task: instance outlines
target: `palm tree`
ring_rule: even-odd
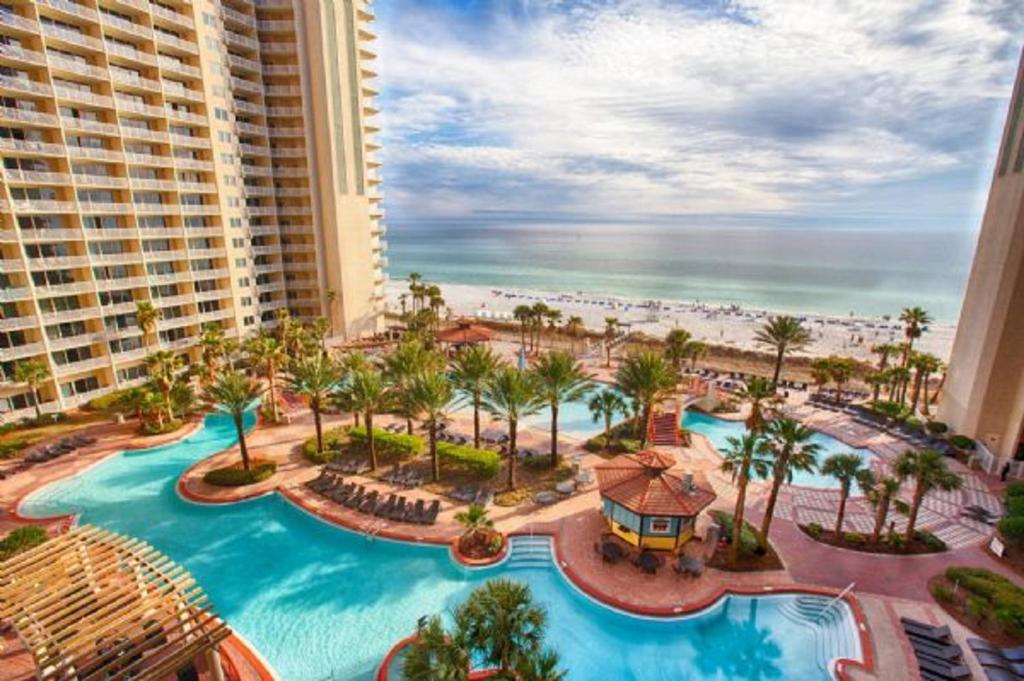
[[[585,327],[582,317],[578,316],[570,316],[567,320],[564,326],[564,330],[570,339],[570,349],[575,355],[576,351],[576,339],[583,334]]]
[[[904,332],[906,340],[903,354],[902,367],[907,368],[914,341],[922,335],[927,327],[932,321],[932,319],[927,311],[920,307],[910,307],[903,310],[899,318],[904,324]]]
[[[888,371],[890,382],[890,400],[897,401],[903,406],[906,402],[907,386],[912,377],[910,369],[902,366],[897,366]]]
[[[914,385],[912,391],[911,414],[916,413],[918,405],[922,404],[922,413],[928,416],[928,406],[927,385],[930,375],[941,370],[942,364],[941,360],[934,355],[927,353],[914,352],[911,356],[910,365],[914,370]],[[922,390],[924,394],[923,404],[921,398]]]
[[[14,367],[14,380],[19,383],[23,383],[28,386],[33,398],[33,403],[37,421],[41,419],[41,401],[39,390],[41,384],[50,377],[50,371],[47,363],[40,359],[20,361]]]
[[[588,407],[594,421],[603,420],[604,428],[605,448],[610,447],[612,421],[617,413],[627,416],[628,410],[625,401],[619,393],[613,390],[603,390],[594,394],[588,403]]]
[[[673,367],[678,373],[683,363],[689,355],[689,347],[692,337],[690,333],[683,329],[673,329],[666,335],[665,342],[665,358],[670,361]]]
[[[604,339],[606,355],[606,368],[611,368],[612,341],[617,337],[619,322],[616,317],[606,317],[605,322]]]
[[[425,371],[441,371],[445,364],[443,356],[429,349],[417,337],[404,340],[390,353],[384,359],[384,370],[385,376],[395,389],[399,410],[406,420],[406,432],[411,435],[413,431],[414,406],[409,399],[409,386],[414,376]]]
[[[840,484],[840,497],[834,533],[837,540],[842,536],[842,530],[846,506],[852,485],[863,470],[863,460],[856,454],[849,453],[845,454],[835,454],[829,457],[822,463],[821,470],[822,474],[836,478]]]
[[[138,326],[142,330],[147,347],[151,346],[150,340],[156,335],[157,325],[157,321],[161,318],[162,314],[160,310],[153,305],[151,301],[137,301],[135,315]]]
[[[751,412],[745,423],[748,430],[754,433],[761,433],[764,429],[766,421],[763,412],[763,402],[777,399],[775,385],[766,379],[759,377],[751,377],[746,384],[737,391],[737,397],[741,400],[749,402],[751,407]]]
[[[780,377],[784,359],[787,353],[801,350],[807,347],[811,341],[811,332],[803,326],[801,321],[791,316],[776,316],[770,318],[755,335],[755,340],[758,344],[773,349],[776,355],[772,384],[777,385]]]
[[[522,352],[526,353],[526,333],[528,325],[531,323],[532,315],[532,310],[530,306],[521,304],[516,306],[513,311],[513,318],[520,323],[520,330],[521,348]]]
[[[205,398],[212,407],[231,416],[236,428],[244,471],[251,471],[251,464],[244,429],[244,415],[255,406],[264,391],[258,382],[237,371],[230,371],[219,375],[207,388]]]
[[[277,394],[277,373],[288,363],[288,356],[283,347],[275,337],[262,331],[247,341],[245,345],[245,350],[250,363],[255,370],[265,375],[267,379],[271,418],[276,423],[279,419],[279,408]]]
[[[346,406],[356,414],[363,414],[366,429],[368,453],[371,471],[377,468],[377,462],[373,424],[374,415],[386,411],[392,400],[392,395],[381,372],[368,364],[351,370],[341,385],[340,393]]]
[[[434,615],[419,622],[415,637],[405,652],[402,659],[402,677],[404,681],[467,681],[469,677],[470,661],[470,652],[445,631],[440,616]]]
[[[455,610],[454,618],[461,632],[459,638],[479,654],[482,662],[497,669],[501,677],[506,678],[521,662],[524,657],[532,657],[540,653],[547,620],[546,612],[534,603],[529,585],[507,579],[493,579],[473,591],[466,601]]]
[[[823,387],[829,383],[832,379],[831,371],[832,367],[830,358],[820,357],[812,360],[810,373],[814,382],[817,386],[817,391],[820,395]]]
[[[424,371],[414,377],[409,386],[411,404],[420,415],[424,426],[428,432],[429,447],[432,464],[432,478],[435,483],[439,481],[439,460],[437,450],[437,433],[440,426],[447,419],[449,412],[455,408],[456,389],[445,373],[440,371]]]
[[[452,377],[456,386],[471,402],[473,409],[474,433],[474,447],[480,449],[480,413],[482,394],[485,385],[501,364],[501,360],[488,345],[481,345],[470,346],[461,350],[456,354],[452,363]]]
[[[871,352],[879,356],[876,375],[884,375],[889,366],[890,358],[901,352],[901,347],[893,344],[880,344],[871,348]],[[881,383],[877,381],[874,385],[873,401],[877,402],[879,398]]]
[[[519,421],[523,418],[537,413],[542,406],[534,379],[532,375],[511,366],[502,366],[487,383],[482,394],[482,407],[495,418],[507,423],[509,428],[508,473],[508,488],[513,491],[516,485],[517,433]]]
[[[139,386],[135,386],[121,391],[115,401],[118,408],[123,410],[128,413],[133,415],[141,420],[145,413],[147,405],[147,400],[153,393]]]
[[[615,378],[616,384],[623,393],[637,402],[640,407],[640,421],[637,425],[637,435],[641,441],[641,447],[646,446],[649,429],[655,405],[673,393],[677,382],[677,375],[661,355],[649,350],[645,350],[627,357],[618,368]]]
[[[687,346],[686,356],[690,359],[690,367],[691,371],[695,370],[697,361],[707,356],[709,352],[709,347],[705,342],[699,341],[690,341]]]
[[[577,362],[571,353],[562,351],[552,351],[539,358],[531,370],[538,390],[538,397],[548,405],[551,413],[550,433],[551,437],[551,468],[557,468],[559,459],[558,446],[558,419],[560,405],[564,402],[575,402],[584,398],[590,389],[590,384],[593,377],[584,370],[583,365]]]
[[[874,525],[870,541],[876,545],[879,541],[886,522],[892,500],[900,489],[900,482],[897,478],[888,476],[878,477],[869,469],[865,469],[858,477],[858,482],[865,496],[874,507],[875,511]]]
[[[222,362],[232,347],[225,337],[223,328],[216,324],[205,324],[198,341],[202,359],[201,375],[203,383],[212,383],[221,367]]]
[[[549,345],[553,346],[554,343],[555,333],[564,314],[558,309],[547,309],[542,316],[547,323],[547,329],[549,333]]]
[[[463,537],[469,539],[476,537],[479,533],[488,531],[494,528],[494,523],[485,507],[477,504],[470,504],[467,510],[455,514],[454,519],[463,526],[464,530]]]
[[[297,394],[305,397],[313,414],[318,453],[323,453],[323,442],[321,414],[328,398],[337,387],[341,379],[340,370],[336,363],[326,355],[316,354],[300,358],[291,365],[288,385]]]
[[[567,676],[566,672],[559,669],[560,661],[558,654],[547,648],[535,654],[522,657],[515,670],[515,678],[519,681],[564,681]]]
[[[803,426],[800,422],[790,418],[781,418],[770,422],[765,429],[768,446],[768,451],[774,460],[771,469],[772,485],[763,517],[760,538],[761,550],[767,549],[770,529],[778,496],[783,483],[791,484],[795,472],[813,472],[817,466],[817,456],[821,449],[820,445],[811,441],[815,431]]]
[[[149,355],[145,359],[150,380],[156,390],[160,395],[169,421],[174,422],[173,405],[171,395],[179,373],[183,366],[181,358],[170,350],[158,350]]]
[[[771,466],[771,461],[767,456],[767,445],[762,437],[753,433],[748,433],[739,438],[731,436],[727,438],[728,446],[722,454],[723,458],[720,468],[723,472],[730,473],[737,488],[737,500],[734,508],[732,532],[730,546],[729,560],[734,566],[738,562],[744,519],[746,490],[752,474],[762,479],[768,476]]]
[[[408,287],[413,301],[413,306],[412,310],[414,315],[418,310],[423,298],[423,287],[421,283],[422,277],[418,272],[410,272],[407,278],[409,285]]]
[[[833,356],[828,357],[829,365],[829,372],[831,379],[836,385],[836,402],[842,401],[842,394],[844,385],[849,382],[857,370],[859,365],[856,360],[847,357]]]
[[[907,526],[904,539],[909,543],[914,537],[916,522],[920,507],[926,494],[932,490],[952,491],[960,488],[962,484],[961,477],[948,469],[944,458],[940,453],[930,449],[908,450],[894,462],[893,471],[901,482],[909,479],[914,481],[914,492],[909,510]]]

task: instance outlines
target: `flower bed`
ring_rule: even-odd
[[[272,476],[276,471],[276,462],[254,459],[251,463],[251,470],[245,470],[240,462],[229,466],[213,469],[204,474],[203,481],[211,485],[221,487],[241,487],[261,482]]]
[[[1024,590],[1005,577],[981,568],[965,567],[951,567],[929,582],[929,590],[937,602],[953,617],[970,629],[997,644],[1007,646],[1024,644]]]
[[[931,533],[920,530],[916,531],[913,540],[907,543],[902,534],[883,534],[878,543],[873,543],[870,536],[857,532],[845,532],[837,538],[833,530],[824,528],[816,522],[799,526],[805,535],[818,542],[841,548],[867,553],[897,555],[917,555],[943,552],[947,550],[946,543]]]

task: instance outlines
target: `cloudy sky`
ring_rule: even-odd
[[[1024,33],[1024,3],[1019,0],[751,0],[743,2],[632,0],[377,0],[385,192],[390,221],[672,224],[759,224],[974,230],[980,214]]]

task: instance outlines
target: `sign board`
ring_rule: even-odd
[[[997,556],[1002,557],[1005,550],[1005,546],[1003,542],[997,537],[993,537],[990,542],[989,549]]]

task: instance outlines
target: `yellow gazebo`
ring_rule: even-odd
[[[84,525],[0,564],[0,623],[12,627],[36,669],[35,679],[164,681],[183,669],[194,668],[200,679],[223,681],[224,677],[217,646],[232,633],[225,622],[217,615],[189,573],[141,541]]]
[[[678,476],[668,472],[675,463],[674,457],[651,449],[635,454],[623,455],[595,467],[603,506],[603,514],[612,533],[636,547],[657,550],[675,550],[693,536],[696,516],[716,499],[716,495],[701,472],[688,473]]]

